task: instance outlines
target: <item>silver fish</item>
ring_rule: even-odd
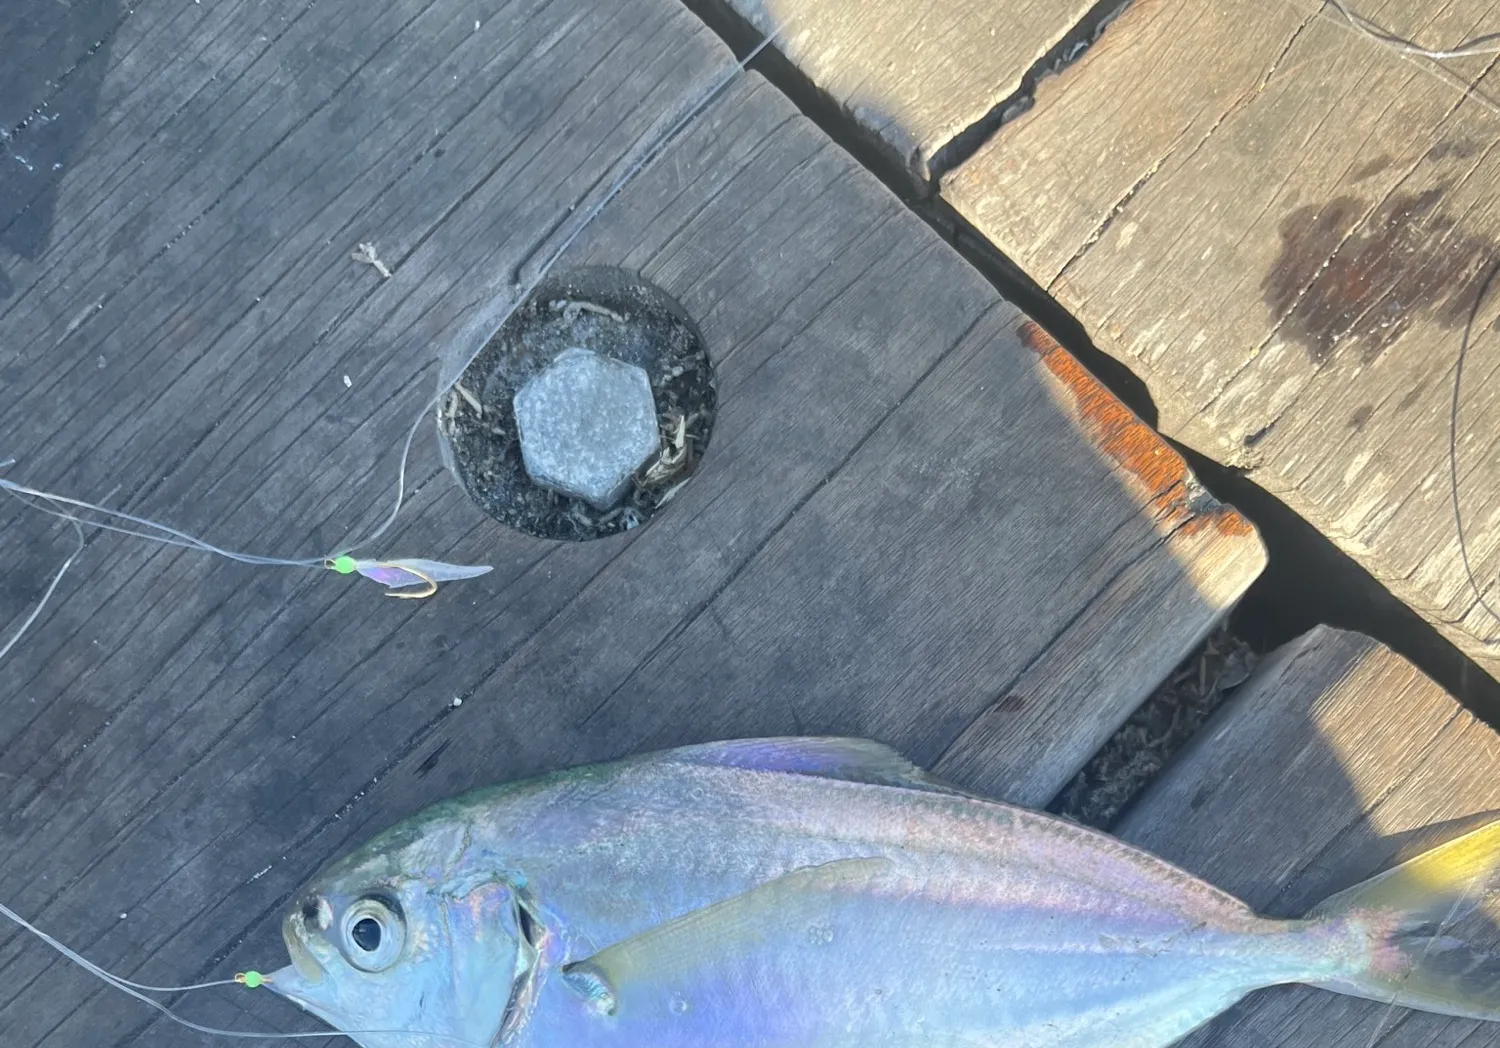
[[[937,781],[884,746],[862,740],[773,738],[693,746],[487,789],[436,806],[394,827],[324,871],[286,915],[282,931],[292,964],[270,976],[270,987],[368,1048],[936,1048],[1162,1048],[1261,986],[1296,982],[1453,1015],[1500,1019],[1500,961],[1444,934],[1461,912],[1493,891],[1500,860],[1498,821],[1331,898],[1303,920],[1262,919],[1240,901],[1139,848],[1061,819],[971,795]]]

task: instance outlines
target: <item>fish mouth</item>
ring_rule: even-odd
[[[292,966],[307,984],[315,986],[321,984],[325,976],[324,970],[306,943],[305,919],[300,913],[288,914],[283,923],[283,938]]]
[[[316,1011],[318,990],[325,982],[326,972],[307,944],[305,921],[301,914],[293,912],[284,919],[282,930],[283,941],[291,964],[274,972],[266,979],[266,985],[279,995],[307,1009]]]

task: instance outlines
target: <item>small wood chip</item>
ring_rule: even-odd
[[[585,300],[569,299],[559,299],[550,303],[553,309],[562,313],[565,320],[571,322],[577,319],[578,315],[585,312],[606,317],[618,323],[623,323],[625,319],[622,315],[606,307]]]
[[[363,242],[358,245],[357,250],[351,253],[350,258],[355,262],[372,266],[383,278],[388,279],[392,276],[392,272],[388,267],[378,256],[376,245],[371,242]]]
[[[456,382],[453,387],[456,392],[460,394],[473,410],[477,414],[481,416],[484,414],[484,408],[482,402],[460,382]]]

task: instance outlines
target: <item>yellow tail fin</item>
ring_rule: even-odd
[[[1438,1013],[1481,1019],[1500,1019],[1500,929],[1487,950],[1451,935],[1455,925],[1500,891],[1500,823],[1499,819],[1326,899],[1307,917],[1343,920],[1364,933],[1366,953],[1347,975],[1316,984],[1338,992]]]

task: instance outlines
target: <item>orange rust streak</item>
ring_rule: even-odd
[[[1106,454],[1145,487],[1147,494],[1146,505],[1169,531],[1180,529],[1191,535],[1209,524],[1228,537],[1252,534],[1253,526],[1231,507],[1216,504],[1212,512],[1195,513],[1190,503],[1191,475],[1184,460],[1153,430],[1145,424],[1033,320],[1025,320],[1018,331],[1020,337],[1070,393],[1092,441]]]

